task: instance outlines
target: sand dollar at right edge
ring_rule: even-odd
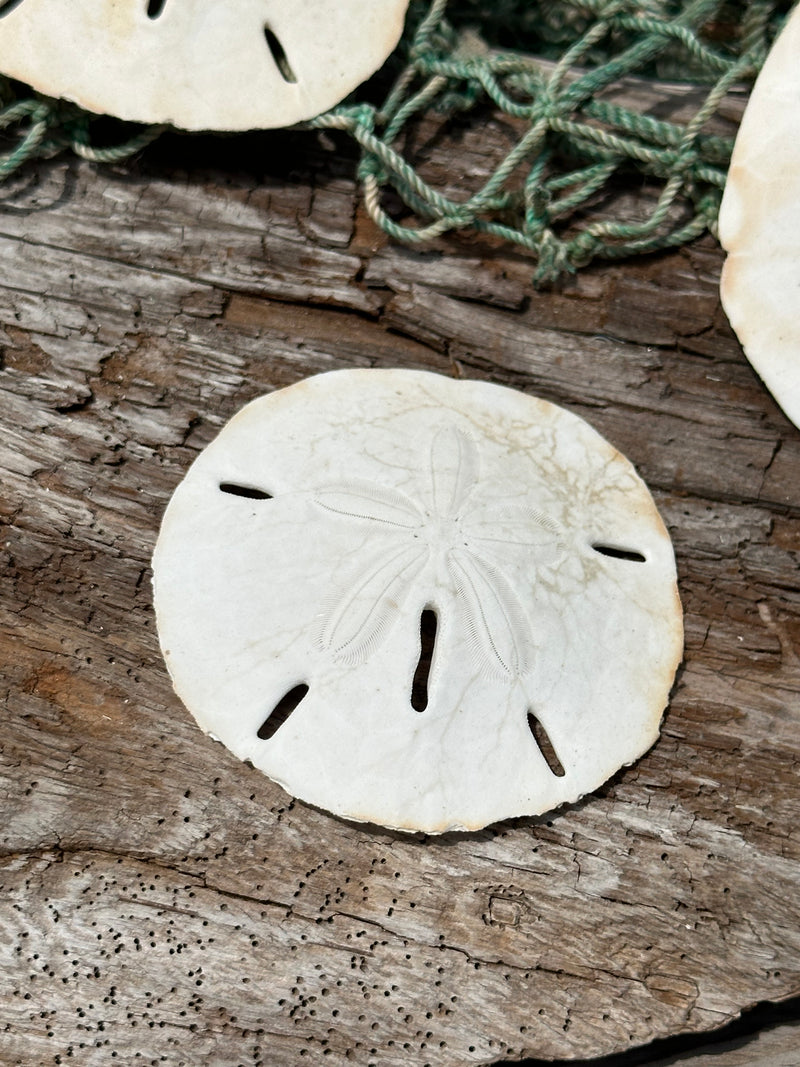
[[[800,8],[796,8],[770,53],[755,86],[737,138],[719,217],[720,239],[728,254],[721,281],[722,304],[751,364],[791,420],[800,427]]]

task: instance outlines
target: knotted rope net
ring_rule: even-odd
[[[381,102],[355,97],[309,123],[307,129],[344,131],[360,145],[359,175],[369,216],[392,238],[419,247],[451,231],[467,231],[521,247],[533,256],[535,281],[548,282],[600,258],[617,258],[683,244],[708,230],[714,233],[733,142],[734,127],[721,132],[714,125],[735,89],[742,95],[753,82],[791,4],[784,0],[472,0],[414,0],[404,38],[395,58],[396,78]],[[163,132],[161,127],[141,127],[117,144],[94,141],[97,118],[66,102],[24,95],[0,78],[0,127],[12,144],[0,159],[0,181],[31,160],[70,150],[94,162],[116,162],[138,153]],[[426,159],[414,146],[426,124],[441,135],[447,124],[478,127],[501,115],[508,143],[476,180],[455,172],[437,180],[426,173]],[[662,115],[660,105],[688,88],[680,117]]]

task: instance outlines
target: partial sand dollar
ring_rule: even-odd
[[[750,362],[790,419],[800,427],[800,8],[795,9],[770,53],[756,83],[738,134],[719,216],[719,236],[728,256],[722,273],[721,292],[723,306]]]
[[[286,126],[313,117],[336,104],[380,67],[399,41],[408,0],[226,0],[8,0],[0,3],[0,71],[25,82],[46,95],[72,100],[88,110],[138,122],[171,124],[190,130],[237,130]]]
[[[475,829],[507,817],[541,813],[595,788],[654,744],[682,648],[682,618],[671,542],[646,487],[628,461],[582,420],[550,403],[498,386],[405,370],[344,370],[314,377],[254,401],[233,418],[192,466],[167,507],[153,560],[156,613],[162,649],[177,692],[203,729],[296,796],[344,817],[405,830]]]

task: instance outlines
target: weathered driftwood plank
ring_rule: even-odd
[[[786,1025],[765,1030],[749,1040],[733,1040],[705,1046],[696,1053],[678,1059],[672,1058],[655,1061],[651,1067],[795,1067],[798,1061],[798,1050],[800,1046],[800,1028],[796,1025]]]
[[[335,1062],[444,1065],[599,1056],[678,1032],[711,1031],[757,1001],[785,999],[800,992],[800,731],[800,437],[760,386],[723,319],[715,293],[721,256],[712,241],[646,263],[595,268],[555,292],[534,293],[526,260],[464,239],[429,255],[391,247],[362,214],[342,157],[289,140],[295,175],[178,168],[170,147],[119,173],[61,161],[45,166],[0,207],[0,319],[4,349],[0,385],[2,757],[0,1063],[142,1062],[209,1065]],[[687,628],[686,657],[657,746],[593,797],[539,820],[518,820],[477,833],[429,839],[347,824],[297,802],[200,733],[171,691],[154,634],[148,564],[163,507],[191,460],[242,402],[313,372],[352,365],[410,366],[498,381],[554,399],[586,417],[629,455],[652,486],[675,540]]]

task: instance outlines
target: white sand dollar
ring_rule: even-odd
[[[254,401],[237,414],[193,465],[167,507],[153,561],[159,639],[176,689],[203,729],[300,798],[345,817],[405,830],[475,829],[506,817],[541,813],[594,789],[653,745],[682,648],[682,621],[671,542],[644,483],[625,459],[581,419],[547,402],[495,385],[403,370],[344,370],[321,375]]]
[[[721,296],[725,310],[748,358],[789,418],[800,427],[800,8],[795,8],[769,55],[755,85],[737,137],[719,218],[720,239],[728,254],[722,275]]]
[[[408,0],[226,0],[8,0],[0,2],[0,71],[25,82],[47,95],[69,99],[89,110],[145,123],[168,123],[190,130],[239,130],[285,126],[310,118],[332,107],[379,68],[399,41]]]

